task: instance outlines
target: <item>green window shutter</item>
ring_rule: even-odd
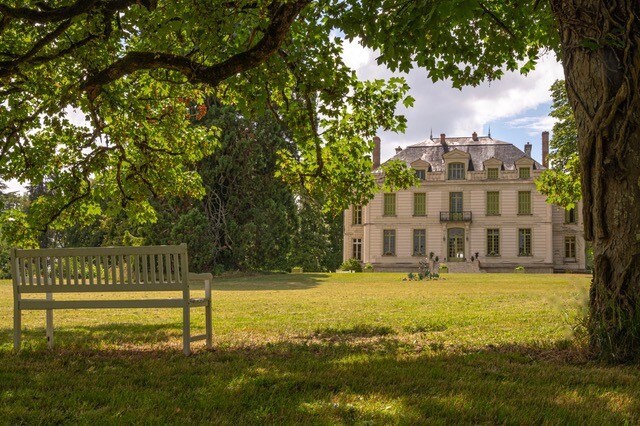
[[[519,178],[522,179],[526,179],[530,178],[530,168],[528,167],[520,167],[519,170]]]
[[[426,215],[426,193],[414,193],[414,215],[418,216],[422,215]]]
[[[487,179],[493,180],[497,180],[499,177],[499,172],[498,168],[489,168],[487,171]]]
[[[499,208],[499,191],[487,191],[487,196],[486,215],[500,215]]]
[[[531,191],[518,191],[518,214],[532,214],[531,205]]]
[[[396,194],[392,193],[386,193],[388,194],[384,194],[384,215],[387,216],[395,216],[396,214]]]

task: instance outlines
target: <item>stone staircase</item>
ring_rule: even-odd
[[[480,268],[478,261],[470,262],[472,261],[466,261],[464,262],[447,262],[446,264],[449,270],[449,273],[477,273],[484,272]]]

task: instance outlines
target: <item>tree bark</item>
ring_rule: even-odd
[[[590,294],[590,314],[588,323],[591,348],[596,355],[618,362],[622,362],[640,359],[640,90],[640,0],[551,0],[552,9],[558,25],[568,96],[574,110],[578,131],[582,178],[583,211],[585,238],[593,242],[595,267]]]

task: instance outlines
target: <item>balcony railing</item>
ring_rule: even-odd
[[[444,211],[440,212],[440,222],[472,222],[472,211],[455,212]]]

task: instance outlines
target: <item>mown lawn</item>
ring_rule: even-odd
[[[431,282],[402,282],[400,273],[275,275],[215,280],[214,305],[215,351],[205,351],[197,342],[195,355],[184,357],[180,351],[181,310],[95,310],[55,312],[57,350],[46,350],[43,312],[27,312],[24,317],[24,349],[16,355],[11,349],[12,295],[10,282],[0,283],[0,421],[7,423],[208,423],[231,424],[258,423],[580,423],[603,424],[640,422],[640,368],[636,366],[606,366],[587,361],[569,327],[585,297],[589,277],[570,275],[448,275],[446,280]],[[203,313],[195,309],[195,327],[203,326]]]

